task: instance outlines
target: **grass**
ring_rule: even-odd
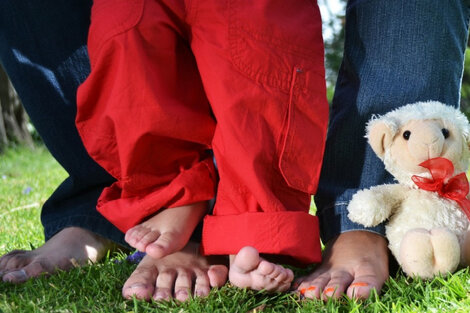
[[[207,299],[194,299],[185,303],[170,302],[150,303],[134,300],[122,300],[120,293],[122,284],[136,266],[123,261],[125,255],[112,255],[99,264],[74,269],[68,273],[62,272],[52,276],[39,278],[20,285],[14,285],[0,282],[0,312],[156,312],[330,312],[470,312],[470,271],[465,269],[445,278],[439,277],[429,282],[407,278],[399,273],[387,282],[380,297],[374,293],[367,301],[355,301],[345,298],[325,303],[318,301],[302,301],[294,294],[271,294],[238,289],[227,285],[217,290],[213,290]],[[39,218],[40,207],[58,184],[66,177],[65,173],[50,156],[44,148],[40,147],[32,151],[22,148],[11,149],[0,157],[0,255],[16,248],[27,249],[41,245],[44,240]]]

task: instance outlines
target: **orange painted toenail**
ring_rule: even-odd
[[[308,291],[312,291],[316,290],[316,287],[315,286],[311,286],[307,288],[303,288],[300,290],[300,294],[303,295]]]
[[[364,282],[358,282],[351,284],[351,286],[358,287],[364,287],[369,286],[369,284]]]
[[[336,288],[332,287],[326,289],[325,288],[324,293],[327,293],[334,292]]]

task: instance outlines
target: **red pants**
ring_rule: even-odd
[[[311,193],[315,193],[323,154],[328,112],[325,90],[321,20],[316,1],[310,0],[287,1],[283,0],[94,0],[89,38],[89,51],[92,69],[91,74],[78,91],[77,127],[91,156],[117,179],[116,183],[103,191],[97,209],[123,232],[164,207],[170,208],[213,198],[217,187],[216,205],[213,214],[204,219],[202,249],[205,254],[234,254],[243,246],[253,246],[263,253],[290,255],[304,263],[320,261],[320,250],[317,218],[308,214]],[[218,169],[216,173],[210,149],[214,152]]]

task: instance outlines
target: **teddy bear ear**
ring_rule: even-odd
[[[376,120],[370,123],[367,128],[367,137],[370,145],[379,158],[383,160],[385,153],[386,149],[392,145],[393,139],[395,135],[396,131],[393,126],[388,123],[381,121]]]

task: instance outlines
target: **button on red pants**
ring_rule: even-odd
[[[321,21],[316,1],[307,0],[228,0],[94,0],[89,38],[89,51],[92,69],[91,74],[79,90],[77,125],[89,154],[118,180],[102,193],[97,209],[123,232],[164,207],[170,208],[213,198],[217,189],[216,205],[213,214],[204,219],[202,249],[205,254],[234,254],[243,246],[253,246],[263,253],[290,255],[304,263],[320,261],[320,251],[317,218],[308,214],[310,196],[316,189],[324,147],[328,110],[325,91]],[[214,152],[218,170],[217,175],[210,150]]]

